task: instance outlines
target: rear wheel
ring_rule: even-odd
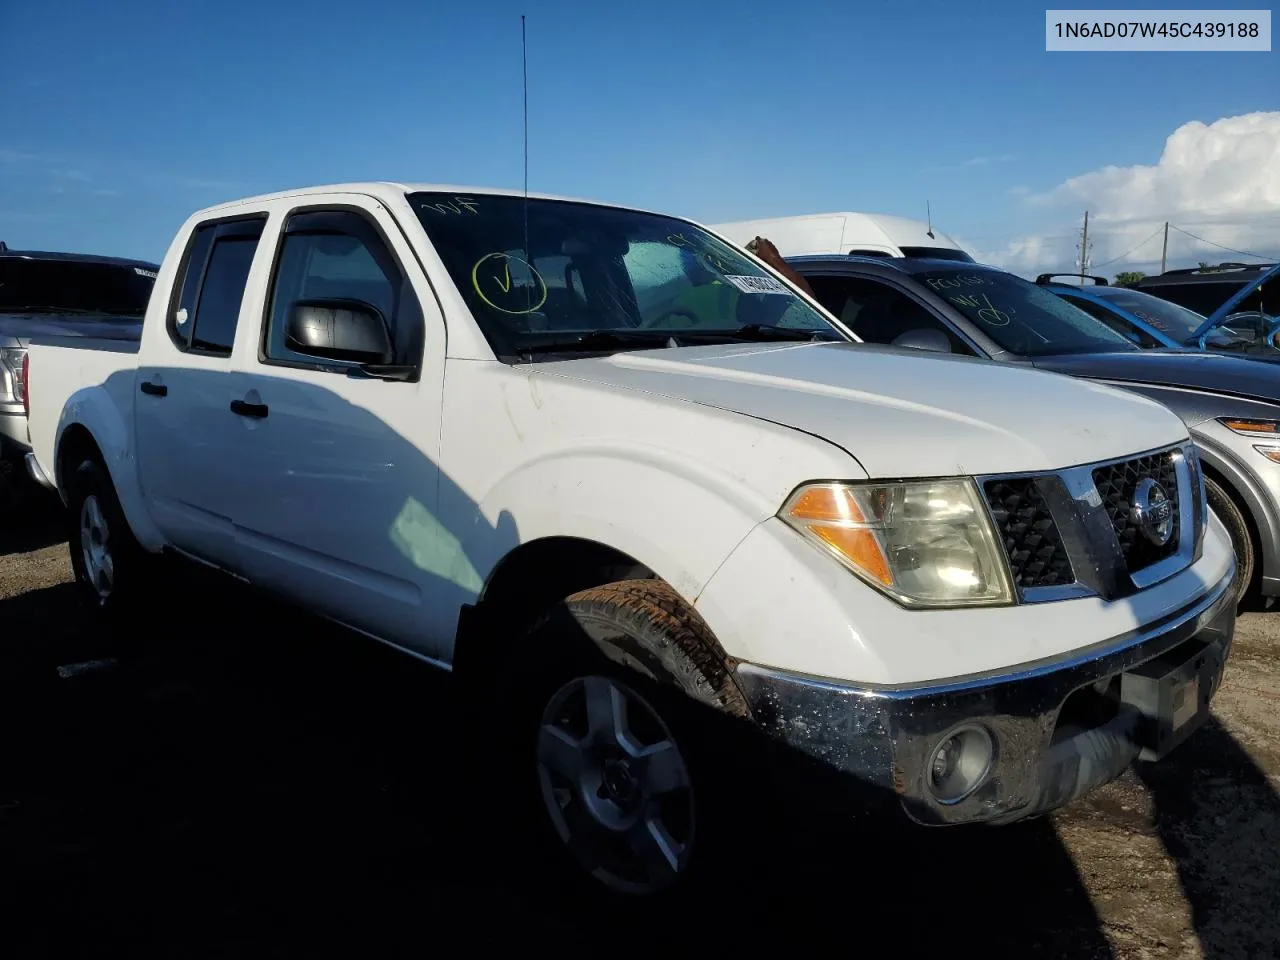
[[[1231,588],[1235,592],[1238,605],[1246,605],[1255,594],[1256,552],[1249,525],[1244,512],[1231,495],[1214,480],[1206,477],[1205,482],[1207,500],[1210,507],[1223,523],[1230,537],[1237,559],[1237,569]]]
[[[121,625],[134,611],[138,597],[144,585],[148,556],[133,536],[105,467],[97,459],[87,458],[77,466],[68,483],[67,520],[69,549],[76,582],[83,600],[113,626]]]

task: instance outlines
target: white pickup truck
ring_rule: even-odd
[[[1197,453],[1180,418],[1148,399],[1053,374],[858,342],[790,279],[691,221],[606,205],[500,192],[383,183],[309,188],[230,203],[192,215],[167,250],[138,344],[32,342],[24,375],[34,472],[66,501],[72,562],[86,598],[110,619],[167,599],[148,592],[147,562],[165,550],[196,559],[489,688],[522,764],[509,774],[572,866],[606,891],[647,894],[672,888],[714,849],[725,775],[764,776],[759,765],[718,770],[722,743],[697,724],[727,716],[781,764],[792,756],[922,824],[1007,823],[1055,808],[1119,774],[1137,758],[1161,758],[1205,719],[1233,641],[1232,552],[1221,522],[1207,509]]]

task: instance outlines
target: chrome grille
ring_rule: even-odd
[[[1006,480],[990,480],[983,487],[992,517],[1008,558],[1014,582],[1020,589],[1069,584],[1075,581],[1070,560],[1051,512],[1035,478],[1015,478]]]
[[[1094,483],[1114,530],[1129,571],[1141,570],[1176,553],[1179,539],[1179,490],[1172,452],[1166,452],[1132,459],[1098,468],[1092,471]],[[1173,529],[1168,541],[1161,546],[1146,537],[1133,517],[1133,498],[1138,485],[1145,479],[1151,479],[1163,490],[1173,509]]]
[[[1189,443],[1111,462],[1093,463],[1039,475],[984,476],[977,479],[1022,602],[1039,602],[1091,595],[1110,600],[1128,596],[1179,572],[1200,555],[1205,513],[1195,446]],[[1163,501],[1168,501],[1169,523],[1165,531],[1144,518]],[[1167,529],[1168,540],[1159,543]]]

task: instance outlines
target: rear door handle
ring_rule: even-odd
[[[230,403],[230,410],[237,415],[254,418],[266,418],[268,414],[268,406],[265,404],[253,403],[242,400],[232,400]]]
[[[161,397],[167,396],[167,386],[150,381],[142,381],[140,384],[140,389],[142,393],[149,395]]]

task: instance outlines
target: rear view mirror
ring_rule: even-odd
[[[934,352],[947,353],[952,353],[951,340],[941,330],[922,328],[907,331],[901,334],[892,341],[891,345]]]
[[[295,301],[290,308],[286,325],[285,346],[292,351],[319,358],[361,364],[386,365],[394,362],[394,349],[386,322],[378,309],[363,301],[347,299],[313,299]]]

